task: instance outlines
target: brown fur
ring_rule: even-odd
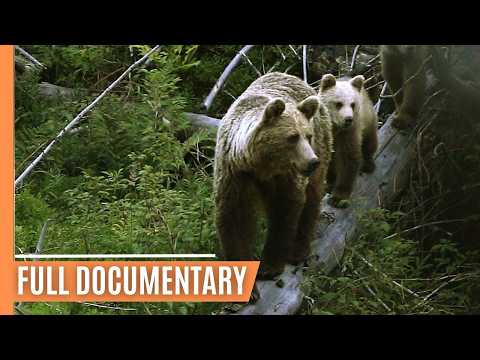
[[[381,56],[383,77],[387,82],[393,94],[398,93],[394,98],[396,112],[392,122],[393,126],[399,129],[404,129],[415,125],[415,120],[425,100],[425,94],[426,78],[424,62],[430,53],[428,45],[381,45],[380,50]]]
[[[358,76],[350,80],[341,80],[337,81],[332,74],[323,75],[319,94],[329,110],[333,125],[334,153],[328,175],[329,183],[333,184],[332,195],[329,200],[330,204],[337,207],[346,207],[351,196],[356,179],[359,172],[372,173],[375,169],[374,155],[378,147],[377,129],[378,125],[377,117],[367,93],[364,88],[364,76]],[[347,118],[351,118],[351,125],[347,125]]]
[[[227,260],[249,260],[253,258],[253,247],[257,234],[257,215],[261,209],[267,216],[268,233],[263,252],[262,273],[266,278],[282,272],[285,263],[296,263],[305,259],[310,253],[310,247],[319,213],[320,201],[325,192],[325,179],[331,155],[332,145],[330,120],[326,109],[320,102],[313,89],[296,77],[278,73],[270,73],[258,79],[237,99],[223,119],[217,138],[215,161],[215,191],[217,232]],[[319,162],[315,171],[308,177],[302,174],[297,155],[287,140],[296,133],[303,139],[312,135],[309,147]],[[272,105],[279,98],[285,103],[285,111]],[[260,119],[271,113],[271,123]],[[248,133],[245,129],[251,129],[253,133]]]

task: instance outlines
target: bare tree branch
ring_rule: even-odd
[[[386,81],[385,81],[382,88],[381,95],[380,93],[379,99],[375,105],[374,104],[374,109],[377,114],[379,113],[382,102],[384,98],[385,93],[388,87],[388,85]]]
[[[303,45],[303,77],[305,82],[308,83],[307,68],[307,45]]]
[[[48,226],[49,221],[51,221],[51,219],[47,219],[42,228],[41,231],[40,235],[39,240],[36,247],[35,254],[41,254],[42,250],[43,250],[43,246],[45,242],[47,226]]]
[[[18,51],[35,65],[39,67],[47,69],[46,68],[46,66],[44,65],[36,59],[30,54],[19,46],[18,45],[14,47],[18,50]]]
[[[350,72],[352,72],[354,68],[358,52],[361,45],[357,45],[354,50],[352,57],[351,65],[350,66]]]
[[[240,50],[228,65],[225,69],[204,101],[203,105],[206,110],[208,110],[213,102],[218,93],[223,87],[226,81],[230,75],[232,71],[236,68],[241,61],[242,57],[244,57],[248,51],[252,49],[255,45],[246,45]]]
[[[299,60],[303,60],[302,59],[298,54],[294,47],[291,45],[289,45],[289,47],[295,55]]]

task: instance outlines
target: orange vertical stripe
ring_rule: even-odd
[[[0,143],[2,148],[0,152],[0,164],[1,168],[0,185],[0,302],[0,315],[9,315],[13,314],[13,306],[15,294],[15,287],[14,280],[15,278],[13,256],[14,252],[14,177],[14,108],[14,46],[10,45],[0,45]]]

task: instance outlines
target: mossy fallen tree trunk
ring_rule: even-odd
[[[390,126],[390,118],[379,132],[379,138],[380,146],[376,156],[377,169],[373,174],[359,176],[353,195],[352,207],[345,209],[337,209],[329,206],[324,198],[322,204],[322,214],[319,224],[316,237],[312,246],[313,252],[308,266],[328,272],[335,268],[342,257],[346,243],[357,237],[357,215],[359,211],[366,210],[377,207],[382,207],[390,203],[404,188],[409,178],[409,168],[415,153],[415,138],[414,133],[399,132]],[[260,294],[260,299],[254,304],[248,304],[235,314],[251,315],[294,314],[299,310],[305,295],[300,287],[304,277],[302,268],[287,266],[283,274],[275,281],[257,281]],[[220,121],[202,115],[194,114],[186,114],[193,124],[215,127]],[[325,214],[334,222],[327,221]]]

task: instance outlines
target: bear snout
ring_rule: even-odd
[[[350,127],[353,123],[353,117],[349,116],[347,117],[345,117],[344,121],[344,125],[346,128]]]
[[[309,162],[306,171],[305,169],[305,174],[306,176],[310,176],[318,167],[320,164],[320,160],[317,158],[310,160]]]

